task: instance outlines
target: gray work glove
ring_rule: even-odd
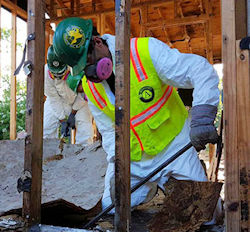
[[[75,129],[75,114],[71,113],[70,114],[67,121],[68,125],[68,127],[73,128],[71,129]]]
[[[61,124],[61,136],[66,137],[70,136],[68,123],[66,121],[62,121]]]
[[[192,107],[191,115],[192,115],[190,135],[191,142],[197,151],[204,149],[206,144],[209,143],[215,144],[218,140],[218,135],[216,129],[214,125],[214,121],[216,116],[217,111],[217,107],[212,105],[204,104],[203,105],[199,105]]]

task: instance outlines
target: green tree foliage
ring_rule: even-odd
[[[3,94],[2,99],[0,102],[0,140],[7,139],[9,139],[10,121],[10,91],[11,93],[10,84],[10,78],[7,76],[3,76],[2,79],[2,83],[4,83],[8,87],[3,90]],[[17,84],[17,95],[16,99],[17,107],[17,132],[25,130],[25,122],[26,102],[26,84],[18,81]]]
[[[5,74],[1,76],[1,82],[2,92],[0,102],[0,140],[7,139],[9,139],[10,123],[10,94],[11,90],[10,81],[10,76]],[[17,91],[16,95],[17,113],[16,121],[17,125],[17,132],[19,132],[25,130],[25,122],[26,100],[26,83],[21,81],[20,81],[17,76],[17,85],[16,87]],[[1,28],[1,38],[2,42],[6,42],[10,41],[11,31],[10,29]],[[2,47],[2,51],[4,48],[8,54],[9,46],[5,44],[6,47]],[[22,44],[18,43],[17,44],[17,49],[22,49]],[[8,69],[9,71],[9,67],[4,67]]]

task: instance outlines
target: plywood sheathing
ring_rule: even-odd
[[[79,145],[64,144],[63,149],[59,149],[59,140],[48,139],[50,140],[44,140],[43,167],[42,204],[53,202],[59,200],[63,200],[68,203],[87,210],[95,206],[102,196],[104,188],[104,178],[107,165],[106,162],[106,155],[105,153],[98,143],[96,143],[91,146],[85,148]],[[6,214],[9,211],[16,209],[20,209],[22,206],[22,194],[19,194],[16,187],[17,185],[17,179],[20,177],[23,170],[24,150],[24,140],[8,141],[0,141],[0,169],[1,173],[0,178],[0,187],[1,191],[0,206],[0,215]]]

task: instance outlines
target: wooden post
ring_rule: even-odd
[[[25,140],[25,151],[24,170],[30,172],[32,177],[31,192],[24,192],[23,197],[23,216],[29,226],[40,222],[41,218],[41,195],[42,173],[42,164],[43,142],[43,109],[44,77],[44,58],[45,50],[44,52],[45,36],[45,20],[44,16],[45,2],[44,0],[28,0],[28,34],[36,33],[36,39],[28,42],[28,60],[32,61],[33,71],[27,78],[27,88],[26,119],[26,128],[27,136]]]
[[[239,208],[239,191],[238,184],[239,176],[237,150],[237,124],[236,120],[237,118],[236,95],[236,70],[235,47],[235,0],[222,0],[222,51],[223,73],[224,102],[224,111],[225,119],[224,123],[225,137],[225,145],[224,149],[225,155],[225,200],[226,210],[225,214],[226,218],[226,232],[239,232],[239,223],[240,219]]]
[[[115,162],[115,211],[116,209],[115,218],[115,231],[120,232],[125,232],[130,230],[130,158],[130,5],[130,0],[115,0],[116,26],[116,48],[115,52],[116,56],[115,89],[116,93],[115,112],[115,134],[116,138],[115,155],[116,153]]]
[[[250,161],[249,157],[250,151],[250,141],[249,143],[250,135],[250,72],[249,51],[247,50],[241,51],[239,47],[240,41],[236,41],[236,46],[237,72],[237,79],[236,77],[237,85],[237,126],[238,134],[237,132],[238,139],[237,137],[238,142],[237,142],[239,165],[239,187],[240,201],[240,231],[247,231],[250,227],[250,170]]]
[[[239,51],[239,42],[236,43],[236,39],[240,39],[246,36],[246,17],[241,18],[246,12],[246,0],[222,0],[222,54],[223,66],[224,108],[225,118],[224,122],[225,134],[225,189],[226,221],[226,232],[244,232],[249,230],[249,207],[250,203],[249,184],[250,183],[249,176],[250,171],[249,156],[250,149],[249,142],[249,115],[250,111],[249,104],[250,104],[249,95],[250,90],[249,85],[249,51]]]
[[[15,140],[16,138],[16,76],[14,76],[14,72],[16,68],[16,12],[14,9],[12,12],[12,20],[11,39],[11,93],[10,112],[10,140]]]
[[[47,63],[47,51],[49,47],[51,44],[51,37],[50,39],[51,35],[51,31],[52,29],[49,23],[47,21],[45,28],[45,63]]]

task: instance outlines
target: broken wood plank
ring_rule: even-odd
[[[130,211],[130,35],[130,10],[131,4],[130,0],[116,0],[115,2],[116,6],[115,11],[116,14],[115,19],[116,40],[115,49],[115,71],[116,75],[115,82],[115,137],[116,141],[115,148],[115,207],[116,212],[115,217],[115,231],[124,232],[129,231],[131,218]]]
[[[43,138],[43,107],[44,85],[44,62],[45,58],[44,56],[45,52],[44,48],[45,44],[45,1],[37,0],[32,0],[28,2],[28,10],[29,14],[28,21],[28,35],[35,33],[35,40],[29,41],[27,46],[28,52],[28,58],[32,63],[32,72],[27,79],[27,91],[26,114],[26,128],[27,136],[25,140],[24,170],[29,172],[32,176],[32,180],[30,192],[23,192],[23,216],[26,220],[28,226],[39,223],[41,219],[41,202],[42,168]]]
[[[165,196],[163,204],[160,210],[154,217],[151,221],[149,227],[151,232],[173,232],[195,231],[200,228],[203,223],[211,220],[221,191],[222,183],[202,182],[188,181],[180,180],[180,181],[173,178],[170,178],[168,182],[164,185],[165,189]]]

